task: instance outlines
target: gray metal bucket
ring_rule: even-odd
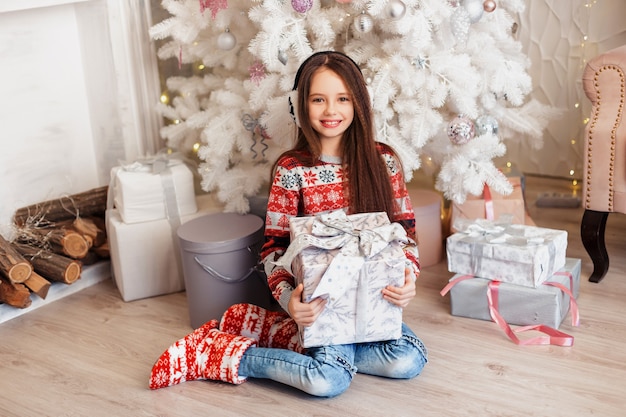
[[[179,227],[177,233],[179,238],[186,292],[191,325],[195,329],[211,319],[220,319],[225,310],[233,304],[242,303],[255,304],[269,309],[273,300],[266,281],[266,276],[259,267],[259,252],[263,243],[264,231],[264,222],[260,217],[251,214],[241,215],[234,213],[216,213],[200,217],[187,222]]]

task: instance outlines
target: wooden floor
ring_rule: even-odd
[[[569,234],[568,256],[582,259],[581,293],[578,301],[581,315],[580,327],[572,327],[567,318],[560,329],[576,337],[574,347],[536,346],[517,346],[508,339],[495,323],[450,316],[449,298],[438,293],[451,276],[445,262],[425,269],[418,283],[418,296],[405,311],[405,320],[427,345],[430,360],[421,376],[411,381],[394,381],[358,374],[348,392],[334,399],[317,399],[270,381],[251,380],[239,386],[203,381],[190,382],[151,392],[147,387],[149,372],[154,361],[168,345],[190,331],[185,294],[181,293],[127,303],[122,302],[113,283],[108,280],[0,325],[0,416],[51,416],[410,416],[624,416],[626,412],[626,289],[626,215],[609,215],[606,237],[612,268],[600,284],[587,282],[593,267],[581,244],[579,230],[582,209],[537,208],[534,204],[537,193],[543,191],[568,191],[568,182],[527,176],[527,198],[530,216],[540,226],[567,230]]]

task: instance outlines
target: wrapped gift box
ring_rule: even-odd
[[[172,228],[172,224],[166,219],[162,219],[145,222],[129,224],[125,223],[117,209],[108,209],[106,213],[106,222],[110,253],[113,278],[124,301],[129,301],[177,292],[185,289],[184,278],[180,261],[180,251],[176,245],[178,241]],[[205,195],[197,198],[197,204],[200,210],[195,213],[180,217],[181,224],[205,214],[220,211],[220,207],[210,195]]]
[[[457,222],[461,230],[448,237],[446,247],[449,272],[467,274],[489,279],[493,279],[525,286],[536,287],[565,265],[567,242],[567,231],[525,225],[509,224],[501,224],[480,219],[475,221]]]
[[[569,311],[570,303],[569,295],[557,287],[546,284],[550,282],[556,282],[570,290],[574,297],[578,297],[580,281],[581,263],[580,259],[567,258],[565,265],[540,286],[535,288],[506,283],[501,283],[498,288],[498,312],[509,325],[533,325],[542,324],[557,329]],[[475,277],[468,279],[461,279],[462,274],[458,274],[451,278],[450,301],[452,315],[484,320],[492,320],[490,313],[487,295],[489,280],[483,278]],[[570,273],[572,278],[570,283],[570,277],[565,272]]]
[[[513,192],[509,195],[502,195],[489,188],[489,194],[485,193],[481,196],[468,195],[466,200],[463,204],[452,203],[451,210],[451,224],[453,232],[457,231],[455,224],[458,219],[466,219],[470,220],[481,219],[492,220],[507,219],[507,222],[517,224],[526,224],[526,216],[521,177],[508,177],[509,181],[513,187]],[[492,204],[493,209],[491,215],[489,210],[486,207],[487,203]]]
[[[126,165],[113,168],[111,172],[111,184],[109,188],[112,201],[111,205],[116,208],[123,222],[129,224],[165,219],[171,216],[179,217],[196,213],[198,209],[196,203],[192,172],[181,160],[156,158],[151,160],[139,161]]]
[[[283,258],[296,278],[297,283],[304,282],[303,300],[308,301],[321,296],[328,300],[324,310],[312,326],[300,329],[301,343],[306,347],[398,339],[401,335],[402,309],[383,299],[381,290],[388,285],[400,286],[404,285],[405,256],[402,248],[406,240],[406,233],[399,224],[390,224],[386,213],[359,214],[347,216],[341,212],[335,212],[330,215],[343,215],[347,220],[351,231],[347,233],[341,232],[336,236],[325,236],[324,226],[319,227],[320,221],[326,221],[325,216],[292,218],[290,224],[292,244]],[[380,232],[369,234],[373,239],[370,243],[376,253],[364,254],[358,247],[358,241],[365,242],[367,231]],[[352,252],[356,245],[359,256]]]

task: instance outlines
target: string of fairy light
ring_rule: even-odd
[[[581,87],[576,89],[576,99],[572,106],[577,113],[581,124],[576,136],[570,139],[571,152],[577,157],[570,158],[572,165],[567,174],[571,183],[571,187],[574,194],[578,193],[580,189],[579,181],[582,177],[582,159],[580,143],[583,137],[586,126],[589,121],[589,113],[585,105],[587,99]],[[598,6],[599,0],[586,0],[580,5],[579,9],[581,26],[580,29],[579,52],[580,59],[578,67],[578,80],[582,80],[582,74],[588,61],[596,52],[592,46],[592,42],[589,36],[589,31],[591,16],[593,9]],[[507,161],[505,165],[507,169],[511,169],[513,165],[512,161]]]
[[[581,15],[581,21],[585,27],[581,27],[580,42],[580,58],[578,70],[580,79],[587,63],[594,51],[590,46],[591,42],[589,38],[589,30],[592,10],[598,5],[598,0],[587,0],[578,8]],[[580,128],[576,137],[571,138],[570,143],[571,147],[575,150],[579,158],[576,159],[580,165],[582,160],[580,155],[579,138],[583,137],[586,126],[589,121],[589,113],[583,104],[586,99],[581,87],[576,90],[577,99],[573,105],[578,114],[581,121]],[[580,188],[579,179],[582,178],[582,172],[577,172],[576,167],[572,167],[569,172],[571,183],[574,193],[578,192]]]

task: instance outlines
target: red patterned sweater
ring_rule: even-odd
[[[268,283],[273,295],[286,312],[288,302],[295,285],[294,277],[285,270],[277,267],[272,262],[283,255],[290,242],[289,229],[289,219],[294,216],[310,216],[343,208],[348,213],[348,202],[344,194],[343,171],[340,163],[318,161],[314,166],[306,167],[295,157],[282,157],[278,162],[268,201],[265,232],[265,241],[261,255],[268,277]],[[405,253],[417,276],[419,265],[415,231],[415,218],[410,199],[397,158],[388,146],[378,143],[378,149],[389,171],[395,200],[395,212],[391,221],[400,223],[406,231],[412,244],[406,246]]]

